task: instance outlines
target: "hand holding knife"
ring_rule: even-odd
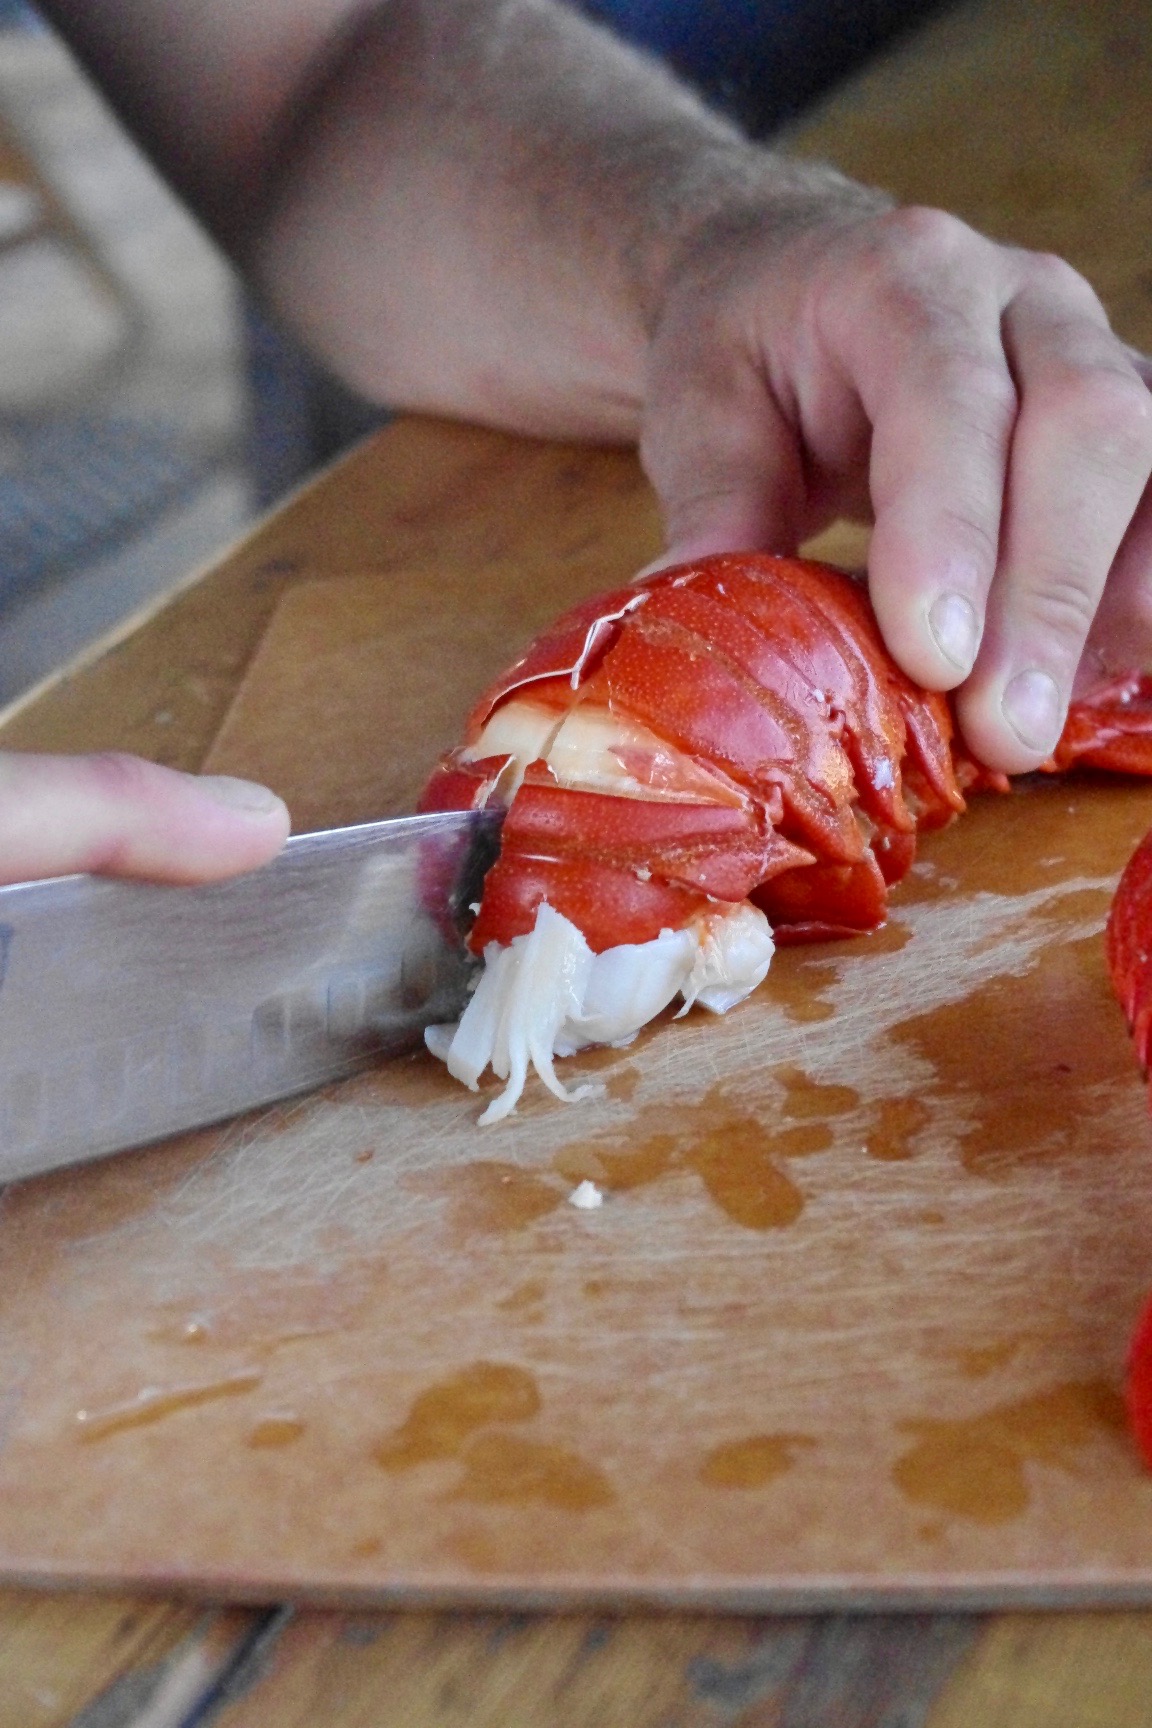
[[[425,1026],[460,1014],[473,964],[455,930],[490,855],[498,817],[470,812],[411,817],[293,838],[273,862],[243,877],[202,887],[178,888],[77,876],[0,888],[0,1183],[86,1160],[218,1120],[346,1075],[377,1057],[418,1047]]]

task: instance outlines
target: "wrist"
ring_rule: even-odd
[[[686,173],[681,186],[667,195],[638,254],[635,281],[643,323],[650,339],[660,325],[668,295],[682,284],[709,282],[719,271],[728,276],[741,257],[753,251],[762,265],[766,248],[784,248],[810,234],[849,226],[892,208],[895,201],[882,191],[854,182],[827,164],[791,159],[741,139],[732,149],[707,151]]]

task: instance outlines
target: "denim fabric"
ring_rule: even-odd
[[[894,35],[940,5],[943,0],[580,0],[581,9],[666,61],[711,100],[760,135],[779,125]]]

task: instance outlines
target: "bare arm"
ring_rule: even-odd
[[[710,211],[746,201],[762,221],[767,203],[786,221],[797,206],[823,221],[837,199],[853,210],[885,202],[824,168],[795,165],[756,149],[669,76],[554,0],[270,0],[249,8],[228,0],[51,0],[46,7],[174,183],[249,268],[281,313],[345,379],[376,399],[550,433],[634,439],[640,434],[646,341],[669,257]]]
[[[670,78],[603,32],[548,0],[397,0],[371,14],[311,109],[255,241],[254,258],[280,306],[343,373],[378,398],[548,434],[637,439],[641,432],[648,346],[670,260],[710,213],[747,203],[786,222],[796,206],[823,219],[836,199],[852,210],[881,201],[826,169],[788,164],[756,149]]]

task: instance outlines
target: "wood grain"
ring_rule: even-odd
[[[235,774],[286,789],[298,833],[411,811],[438,755],[454,743],[475,695],[550,618],[555,589],[543,585],[529,563],[490,565],[479,595],[468,571],[398,572],[385,580],[373,575],[300,583],[283,596],[204,766],[211,772]]]
[[[1141,1728],[1149,1719],[1152,1690],[1152,1620],[1146,1612],[1063,1616],[1005,1615],[991,1623],[939,1693],[924,1728],[1070,1728]]]
[[[888,185],[905,197],[946,204],[1014,240],[1062,250],[1100,282],[1117,324],[1129,339],[1152,347],[1152,305],[1145,240],[1152,211],[1147,112],[1148,42],[1141,0],[1113,0],[1087,8],[1075,0],[1009,0],[987,5],[964,4],[855,80],[797,132],[796,147]],[[36,697],[4,731],[9,746],[75,748],[88,744],[134,749],[190,767],[203,760],[280,592],[300,575],[370,569],[382,554],[382,525],[400,469],[415,493],[444,481],[443,519],[448,539],[466,532],[458,502],[472,460],[493,472],[492,443],[458,428],[401,428],[385,459],[375,446],[310,492],[140,629]],[[949,1713],[931,1724],[1107,1722],[1110,1728],[1141,1728],[1147,1719],[1147,1685],[1142,1666],[1150,1619],[1135,1615],[1005,1617],[995,1620],[939,1705]],[[51,1645],[0,1639],[0,1676],[5,1697],[29,1697],[42,1675],[84,1674],[83,1649],[106,1609],[103,1599],[10,1594],[7,1603],[56,1604]],[[499,1685],[504,1722],[542,1727],[557,1720],[545,1675],[550,1641],[566,1649],[569,1620],[541,1621],[533,1657],[484,1674],[485,1685]],[[812,1724],[802,1713],[804,1674],[853,1674],[832,1620],[808,1670],[789,1671],[762,1711],[751,1688],[744,1702],[728,1691],[705,1721]],[[648,1640],[658,1650],[666,1620],[631,1619],[634,1637],[608,1643],[600,1676],[601,1720],[623,1719],[616,1700],[634,1698],[632,1663],[649,1674]],[[890,1721],[921,1723],[939,1689],[939,1674],[926,1686],[903,1666]],[[356,1670],[357,1645],[347,1642],[343,1672],[362,1717],[374,1689]],[[834,1720],[848,1728],[879,1720],[841,1691]],[[412,1728],[441,1723],[451,1701],[441,1693],[412,1712]],[[900,1630],[882,1622],[873,1665],[881,1669],[901,1646]],[[589,490],[628,470],[627,460],[609,456],[590,473]],[[402,526],[395,549],[400,559],[422,556],[419,532]],[[435,1633],[444,1645],[471,1633],[450,1616],[438,1616]],[[329,1690],[331,1728],[346,1728],[353,1705]],[[78,1701],[82,1683],[100,1691],[101,1673],[93,1669],[66,1697]],[[279,1728],[280,1717],[268,1709],[261,1728]],[[371,1620],[387,1637],[393,1620]],[[422,532],[439,525],[431,510]]]
[[[675,1601],[728,1607],[1131,1599],[1152,1587],[1151,1487],[1126,1440],[1118,1391],[1129,1326],[1147,1282],[1147,1106],[1104,972],[1100,930],[1116,871],[1152,818],[1152,787],[1048,781],[977,806],[926,848],[884,934],[868,942],[781,953],[758,997],[721,1022],[698,1016],[573,1063],[604,1095],[574,1109],[533,1088],[512,1122],[480,1132],[476,1104],[423,1055],[226,1127],[14,1190],[0,1232],[9,1274],[0,1364],[21,1391],[0,1462],[0,1555],[11,1574],[188,1584],[233,1595],[372,1600]],[[312,581],[283,596],[232,707],[211,766],[265,773],[315,820],[359,820],[406,804],[473,693],[572,588],[568,565],[530,571],[504,552],[467,608],[429,612],[426,568]],[[498,495],[471,502],[482,534],[508,542]],[[608,1194],[601,1213],[579,1215],[566,1200],[585,1176]],[[104,1346],[96,1363],[71,1322],[80,1304]]]

